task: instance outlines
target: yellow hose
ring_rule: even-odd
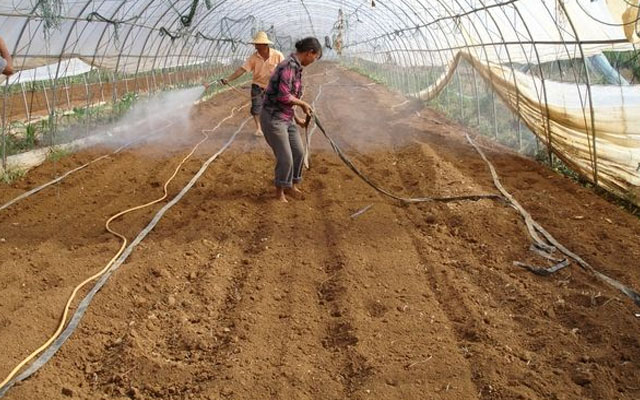
[[[200,145],[210,137],[203,129],[204,138],[197,143],[186,157],[178,164],[170,178],[166,181],[163,187],[163,196],[150,202],[119,212],[108,219],[105,225],[107,231],[121,239],[122,243],[120,248],[103,269],[86,279],[75,287],[67,301],[58,327],[53,335],[43,344],[18,364],[0,384],[0,389],[6,385],[23,367],[56,340],[64,328],[68,314],[70,306],[78,291],[85,285],[93,280],[98,278],[106,273],[115,261],[122,253],[126,247],[128,242],[127,238],[123,235],[111,229],[109,225],[116,219],[128,213],[145,208],[162,201],[168,196],[167,188],[170,183],[175,177],[184,163],[192,156]],[[212,130],[206,130],[212,132],[216,130],[227,120],[233,117],[236,112],[248,106],[248,103],[242,106],[233,108],[230,115],[221,120]]]

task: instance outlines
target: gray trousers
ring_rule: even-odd
[[[252,84],[251,89],[251,107],[250,112],[252,116],[260,115],[262,109],[263,101],[264,91],[266,90],[255,84]]]
[[[276,159],[275,174],[275,178],[274,182],[277,187],[288,188],[302,181],[302,172],[304,152],[303,143],[296,125],[294,121],[288,122],[280,119],[273,115],[269,110],[263,109],[260,115],[261,124],[264,136],[267,142],[272,149]]]

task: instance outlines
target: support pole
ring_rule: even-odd
[[[31,113],[29,108],[25,90],[24,83],[20,83],[22,98],[23,98],[23,102],[25,109],[25,115],[27,119],[27,123],[30,124],[31,120]]]
[[[459,68],[456,68],[456,77],[458,89],[459,105],[459,121],[464,121],[464,105],[463,101],[464,101],[463,97],[461,81],[459,72]]]
[[[472,67],[471,69],[473,73],[474,89],[476,100],[476,117],[477,125],[479,128],[480,124],[480,103],[478,87],[476,70]]]
[[[3,98],[2,123],[2,166],[4,171],[6,171],[7,165],[7,113],[8,91],[8,78],[5,83]]]
[[[493,119],[494,137],[497,141],[498,139],[497,116],[497,113],[495,99],[495,95],[494,90],[490,87],[491,93],[492,106],[493,114]]]
[[[66,96],[67,104],[67,108],[70,109],[71,109],[71,101],[69,91],[69,84],[68,79],[65,79],[64,82],[64,88]]]

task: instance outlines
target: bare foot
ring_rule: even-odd
[[[258,138],[261,137],[263,137],[263,132],[260,130],[256,130],[253,135]]]
[[[297,200],[304,200],[305,198],[303,193],[299,188],[294,185],[292,188],[288,188],[286,191],[286,193],[290,195],[292,197]]]
[[[285,195],[285,193],[284,188],[281,188],[277,187],[276,190],[276,199],[281,202],[288,203],[288,201]]]

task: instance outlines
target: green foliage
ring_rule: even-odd
[[[113,108],[114,110],[115,117],[119,117],[129,111],[138,99],[138,94],[134,92],[128,92],[119,99],[115,104]]]
[[[8,133],[7,132],[6,141],[7,156],[9,156],[27,151],[33,149],[35,146],[36,141],[35,136],[35,128],[30,125],[27,128],[27,135],[19,135]]]
[[[571,169],[570,167],[557,157],[553,157],[553,161],[551,165],[552,169],[556,172],[560,174],[568,177],[575,181],[580,183],[586,186],[592,186],[588,182],[581,177],[581,175]]]
[[[6,184],[11,184],[22,178],[26,173],[26,171],[22,169],[17,168],[13,168],[2,172],[2,175],[0,175],[0,181]]]
[[[345,67],[363,76],[364,76],[377,83],[383,84],[385,83],[382,77],[377,74],[376,73],[358,65],[352,64],[347,64],[349,65],[345,65]]]
[[[27,146],[31,149],[35,146],[36,142],[36,127],[32,124],[28,124],[25,129],[25,142]]]
[[[633,82],[637,82],[640,81],[640,50],[632,50],[634,51],[616,52],[610,52],[604,51],[603,53],[606,57],[611,65],[615,68],[622,71],[627,70],[631,72]]]
[[[74,107],[72,110],[75,117],[79,119],[83,119],[90,111],[90,108],[82,107]]]
[[[149,93],[142,93],[129,92],[125,94],[114,103],[98,104],[92,104],[86,107],[81,106],[65,111],[61,109],[56,110],[55,114],[46,118],[33,120],[29,123],[17,121],[10,122],[8,132],[6,136],[6,155],[10,156],[34,149],[40,146],[53,145],[64,143],[83,137],[92,133],[95,127],[117,120],[129,111],[141,96],[154,95],[153,91]],[[95,84],[99,82],[105,83],[110,82],[115,78],[119,80],[127,78],[144,79],[146,75],[151,79],[155,75],[166,73],[201,71],[204,66],[193,66],[184,68],[173,68],[162,71],[146,72],[135,75],[116,74],[96,69],[85,74],[58,80],[58,87],[64,83],[71,85]],[[37,81],[23,84],[17,84],[5,86],[8,95],[22,96],[23,87],[29,97],[29,91],[42,92],[43,88],[51,89],[55,81]],[[176,77],[171,85],[159,84],[158,88],[163,91],[200,85],[201,81],[181,82]],[[215,64],[207,66],[209,70],[214,70],[219,77],[228,75],[235,66]],[[215,85],[209,91],[211,96],[226,88]],[[249,75],[245,75],[233,84],[241,84],[249,80]],[[62,154],[54,151],[53,158],[58,159]],[[0,142],[0,156],[4,150]]]
[[[56,162],[69,155],[70,151],[61,147],[55,146],[53,146],[50,150],[47,156],[47,159],[51,161]]]

